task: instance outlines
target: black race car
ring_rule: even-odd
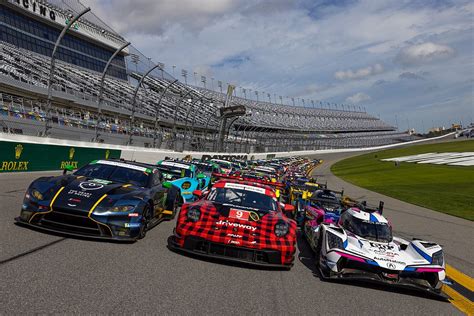
[[[14,219],[19,224],[28,225],[51,231],[55,231],[72,235],[119,240],[136,240],[144,237],[148,229],[166,219],[172,219],[179,210],[181,203],[179,191],[167,182],[162,183],[162,176],[156,166],[120,160],[98,160],[92,162],[73,173],[55,177],[41,177],[31,183],[25,194],[20,216]]]

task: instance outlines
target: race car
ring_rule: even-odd
[[[346,203],[345,205],[346,198],[344,195],[343,191],[336,191],[325,188],[323,189],[318,189],[311,193],[305,196],[304,194],[299,197],[296,202],[296,215],[295,219],[299,225],[302,224],[302,225],[306,224],[306,220],[315,218],[321,221],[337,223],[342,210],[345,209]]]
[[[218,159],[211,159],[210,161],[213,163],[218,164],[222,172],[226,174],[230,174],[231,172],[235,170],[235,166],[229,161]]]
[[[293,264],[296,247],[296,223],[287,217],[283,212],[291,212],[293,208],[291,205],[282,205],[277,201],[274,190],[269,186],[246,181],[228,180],[219,180],[213,186],[210,191],[194,203],[184,204],[178,217],[174,235],[169,238],[169,248],[208,257],[215,257],[249,264],[290,269]],[[201,196],[202,192],[196,190],[195,195]]]
[[[191,193],[195,190],[203,190],[209,186],[211,180],[210,176],[198,171],[195,165],[186,162],[170,160],[162,160],[157,163],[157,167],[163,175],[163,178],[173,185],[179,190],[184,203],[194,201],[196,197]]]
[[[26,191],[20,214],[15,220],[18,224],[33,226],[44,230],[59,232],[71,235],[128,241],[143,238],[149,229],[166,219],[172,219],[179,210],[179,191],[173,187],[167,188],[162,185],[162,175],[155,166],[120,160],[96,160],[84,166],[72,174],[65,174],[54,177],[41,177],[32,182]]]
[[[316,266],[319,268],[322,279],[342,279],[363,280],[422,290],[435,294],[440,294],[443,282],[446,276],[443,250],[438,244],[428,241],[416,240],[409,241],[392,236],[392,227],[385,217],[381,215],[381,210],[366,209],[362,208],[352,207],[342,212],[337,224],[316,220],[304,227],[304,234],[315,253]]]

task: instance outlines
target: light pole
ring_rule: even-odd
[[[172,128],[173,140],[173,147],[176,152],[177,142],[177,131],[176,127],[177,115],[177,110],[183,100],[194,91],[190,90],[184,94],[184,95],[175,105],[174,109],[173,124]],[[190,103],[192,101],[191,99]]]
[[[47,110],[45,123],[44,136],[48,136],[48,135],[51,128],[50,124],[51,120],[50,114],[51,115],[52,91],[52,84],[54,79],[55,63],[55,57],[57,49],[59,46],[63,37],[74,23],[83,15],[92,9],[88,7],[81,11],[78,15],[74,17],[64,26],[62,31],[58,37],[52,52],[50,63],[48,85],[47,106]]]
[[[192,131],[190,140],[192,141],[194,138],[195,131],[194,129],[195,125],[195,121],[196,115],[194,115],[193,118],[191,127],[191,131]],[[211,99],[209,104],[212,109],[213,103],[213,99]],[[202,99],[204,98],[201,98],[201,105],[202,103]],[[208,124],[208,122],[205,123]]]
[[[130,124],[129,138],[128,145],[132,145],[133,143],[133,132],[135,116],[136,104],[136,99],[138,92],[138,91],[142,84],[145,78],[155,69],[161,67],[161,66],[162,65],[158,64],[152,67],[141,77],[139,82],[137,86],[134,91],[134,93],[132,99],[132,106]]]
[[[187,70],[182,69],[181,73],[184,78],[185,83],[187,86],[187,72],[188,74]]]
[[[99,125],[99,121],[101,117],[102,108],[103,94],[103,89],[105,77],[109,67],[114,59],[120,52],[131,44],[130,42],[127,42],[117,49],[114,53],[109,59],[106,65],[103,70],[101,77],[99,88],[98,107],[98,118],[95,129],[95,141],[97,142],[100,135],[98,129]]]
[[[153,145],[154,148],[156,148],[157,132],[159,120],[159,115],[161,108],[161,103],[162,99],[169,88],[170,87],[177,82],[178,82],[178,79],[175,79],[174,81],[168,84],[160,96],[159,100],[158,101],[157,108],[155,114],[154,134]],[[161,135],[160,137],[160,147],[161,145]]]
[[[193,103],[192,102],[188,108],[185,119],[184,134],[184,138],[183,142],[182,151],[184,151],[184,148],[186,144],[187,135],[188,121],[189,116],[194,105],[199,101],[200,101],[202,105],[202,101],[204,97],[201,96],[200,98],[196,98],[196,99]],[[194,119],[196,116],[196,112],[194,116],[193,115]],[[193,124],[194,126],[194,123]]]

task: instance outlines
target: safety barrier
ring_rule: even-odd
[[[321,154],[351,152],[378,150],[439,139],[455,134],[452,133],[438,137],[396,144],[367,148],[333,149],[310,151],[263,153],[253,154],[240,153],[230,154],[202,152],[176,152],[169,150],[113,145],[48,138],[0,133],[0,173],[7,172],[19,172],[61,170],[68,166],[78,168],[95,159],[120,158],[153,164],[167,157],[176,158],[182,158],[189,156],[196,158],[219,158],[234,157],[242,159],[262,159],[295,156],[304,156]]]

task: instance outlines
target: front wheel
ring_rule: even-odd
[[[142,218],[142,222],[140,226],[139,239],[143,239],[146,235],[148,229],[148,225],[150,214],[150,207],[147,205],[144,210],[143,213]]]
[[[173,213],[171,217],[171,219],[174,219],[176,215],[180,212],[183,202],[181,197],[180,194],[176,194],[173,204]]]

